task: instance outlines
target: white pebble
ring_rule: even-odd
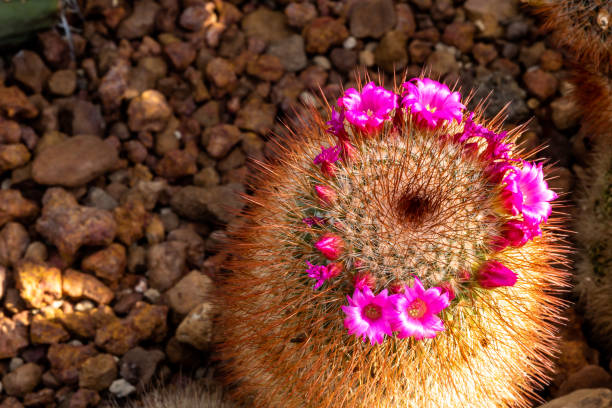
[[[329,59],[324,56],[320,55],[318,55],[313,58],[313,62],[317,65],[326,70],[332,69],[331,68],[331,64],[329,60]]]
[[[76,339],[72,340],[67,344],[69,344],[75,346],[82,346],[83,344],[80,340]]]
[[[136,391],[136,387],[134,386],[124,379],[118,379],[113,381],[109,388],[110,392],[120,398],[123,398]]]
[[[349,36],[343,43],[343,47],[350,50],[354,48],[357,44],[357,41],[355,37],[351,36]]]
[[[12,371],[13,371],[20,367],[24,365],[24,360],[18,357],[15,357],[11,359],[9,366],[9,370]]]
[[[91,310],[94,308],[94,303],[88,300],[83,300],[75,305],[75,310],[81,312],[83,312]]]
[[[153,288],[150,288],[143,293],[144,297],[153,303],[154,303],[159,299],[161,295],[159,291]]]
[[[134,288],[134,291],[138,293],[143,293],[146,291],[148,287],[147,282],[143,279],[141,279],[136,285]]]
[[[375,56],[373,52],[369,50],[364,50],[359,53],[359,60],[360,64],[365,66],[368,67],[373,66],[375,62]]]

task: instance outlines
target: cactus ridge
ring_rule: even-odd
[[[556,296],[567,284],[567,274],[559,267],[565,264],[566,248],[560,239],[562,216],[554,212],[540,236],[520,247],[494,252],[489,240],[500,233],[500,226],[510,218],[500,213],[499,188],[485,177],[485,164],[442,137],[460,132],[463,125],[453,122],[433,130],[416,126],[409,115],[395,117],[396,127],[386,125],[372,134],[353,132],[354,159],[337,163],[335,176],[329,179],[311,162],[322,146],[332,146],[336,140],[326,132],[325,120],[314,109],[291,126],[279,147],[278,162],[260,165],[241,223],[231,233],[226,275],[220,285],[222,311],[218,324],[224,336],[218,354],[225,366],[225,382],[236,384],[235,397],[259,407],[460,407],[468,403],[476,407],[528,407],[537,394],[532,390],[549,379],[555,349],[555,325],[564,302]],[[360,270],[372,274],[376,283],[375,292],[398,281],[404,283],[418,277],[426,287],[447,283],[457,296],[440,315],[446,329],[431,340],[389,338],[374,347],[347,333],[342,320],[342,308]],[[305,271],[305,262],[320,262],[321,254],[312,247],[322,232],[338,234],[345,244],[340,260],[344,270],[315,291]],[[491,290],[477,286],[473,276],[474,265],[493,258],[501,261],[520,276],[515,286]],[[330,186],[337,198],[324,204],[314,192],[314,185]],[[502,114],[487,123],[481,118],[482,104],[473,120],[495,131],[501,130]],[[309,226],[302,221],[309,217],[320,217],[326,222]],[[507,143],[516,140],[523,128],[508,132]],[[529,156],[514,145],[512,157]]]

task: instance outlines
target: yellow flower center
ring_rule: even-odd
[[[416,299],[408,306],[406,310],[409,316],[413,318],[420,318],[425,314],[427,310],[427,306],[424,301],[420,299]]]
[[[372,320],[376,320],[380,318],[382,314],[379,306],[372,304],[368,304],[368,305],[364,307],[364,314],[368,319]]]
[[[437,107],[433,107],[428,104],[425,107],[427,111],[429,111],[431,113],[435,113],[437,109]]]

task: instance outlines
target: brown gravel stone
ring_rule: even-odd
[[[274,55],[266,54],[256,57],[258,58],[252,60],[247,63],[247,73],[266,81],[276,81],[280,79],[285,71],[279,58]]]
[[[79,206],[74,197],[61,188],[49,188],[43,197],[43,207],[42,216],[36,222],[36,230],[57,247],[61,254],[69,257],[73,256],[82,245],[109,245],[115,237],[117,226],[112,215],[108,211],[87,207]]]
[[[42,375],[42,368],[33,363],[27,363],[7,374],[2,378],[2,382],[6,394],[13,396],[23,397],[24,395],[33,391],[39,383]]]
[[[386,34],[381,41],[375,51],[375,59],[377,64],[383,67],[387,72],[392,73],[405,67],[408,62],[408,55],[406,49],[406,45],[407,39],[404,33],[400,31],[391,31]]]
[[[187,261],[190,266],[200,269],[204,260],[206,247],[205,242],[199,233],[189,226],[185,226],[174,230],[169,233],[167,237],[167,241],[180,241],[187,244]]]
[[[128,82],[130,70],[130,62],[124,59],[118,59],[110,68],[101,81],[98,90],[104,107],[109,110],[118,108],[121,104],[121,102],[128,87]]]
[[[1,403],[0,404],[0,408],[21,408],[25,407],[19,402],[19,400],[13,397],[8,397]]]
[[[32,169],[32,176],[37,183],[48,185],[60,185],[70,187],[75,187],[83,185],[104,174],[115,166],[118,160],[117,151],[111,146],[95,136],[80,135],[71,138],[42,150],[34,159]]]
[[[262,99],[255,97],[248,100],[244,106],[239,111],[235,123],[239,128],[251,130],[260,134],[266,134],[274,125],[276,113],[276,105],[265,103]]]
[[[156,1],[150,0],[142,0],[135,3],[134,8],[131,15],[120,23],[117,33],[119,38],[136,39],[151,33],[154,27],[155,17],[160,9],[160,5]]]
[[[22,322],[15,318],[11,319],[0,314],[0,333],[3,333],[0,337],[0,359],[16,357],[20,349],[21,349],[29,344],[27,327]]]
[[[147,253],[148,274],[151,287],[162,291],[171,287],[185,273],[186,265],[186,252],[187,246],[184,242],[174,241],[169,241],[152,246]]]
[[[91,316],[90,312],[75,311],[77,312],[67,313],[59,317],[61,321],[65,328],[70,332],[80,337],[85,338],[93,338],[95,335],[95,329],[96,331],[95,323]]]
[[[215,58],[209,62],[206,67],[206,75],[213,83],[213,84],[219,88],[226,88],[236,83],[237,79],[234,65],[228,60],[221,58]]]
[[[528,90],[541,100],[544,100],[555,94],[558,84],[556,77],[549,73],[540,69],[535,69],[526,72],[523,76],[523,79]]]
[[[135,347],[127,352],[121,359],[119,364],[121,377],[127,380],[131,383],[137,385],[140,390],[144,389],[149,383],[155,374],[156,369],[159,363],[164,360],[165,356],[164,353],[159,350],[146,350],[140,347]]]
[[[174,179],[185,176],[194,175],[197,171],[196,156],[191,151],[185,150],[173,150],[164,154],[163,158],[156,164],[155,171],[158,175],[167,179]]]
[[[450,24],[446,27],[442,37],[443,41],[448,44],[457,47],[461,52],[466,53],[472,49],[474,35],[476,31],[476,27],[470,22],[456,22]]]
[[[130,199],[120,206],[114,209],[113,213],[117,228],[117,236],[119,240],[128,246],[140,239],[144,234],[144,230],[147,218],[147,211],[141,199]]]
[[[396,17],[393,0],[363,0],[355,3],[351,9],[349,21],[350,31],[353,36],[359,38],[370,37],[379,38],[392,29],[396,22]]]
[[[429,42],[416,39],[411,42],[408,48],[409,50],[411,61],[414,63],[421,63],[425,62],[427,58],[432,52],[432,44]]]
[[[60,70],[53,73],[50,77],[48,81],[48,87],[51,92],[56,95],[63,96],[68,96],[73,94],[76,88],[77,84],[77,77],[75,71],[71,70]]]
[[[269,10],[265,7],[261,7],[256,10],[244,16],[241,22],[242,28],[247,37],[256,37],[268,43],[285,38],[291,34],[286,23],[286,18],[283,13]]]
[[[79,387],[99,391],[101,391],[109,387],[112,382],[117,378],[117,373],[118,371],[117,364],[113,356],[109,354],[100,354],[86,360],[80,368],[79,373]]]
[[[99,278],[109,282],[116,282],[121,278],[125,270],[127,259],[125,247],[121,244],[113,243],[108,247],[93,254],[83,259],[81,266],[84,271],[91,272],[95,274]]]
[[[288,4],[284,11],[285,15],[286,15],[288,24],[294,27],[298,28],[302,28],[312,20],[317,17],[317,12],[316,8],[313,4],[306,2],[296,3],[292,3]]]
[[[475,59],[482,65],[486,65],[496,59],[498,54],[494,44],[478,43],[473,46],[472,52]]]
[[[16,79],[35,93],[41,93],[44,85],[47,79],[51,73],[37,53],[27,50],[21,50],[12,58],[12,62],[15,80]]]
[[[38,115],[38,110],[36,107],[18,87],[14,86],[10,87],[5,87],[0,84],[0,112],[4,112],[10,119],[17,116],[22,116],[26,118],[32,118]]]
[[[226,124],[222,124],[210,128],[205,131],[202,136],[202,144],[205,144],[207,152],[213,158],[218,159],[223,157],[240,141],[241,137],[240,131],[237,126]]]
[[[10,120],[5,120],[2,118],[0,118],[0,143],[7,144],[13,144],[18,143],[21,139],[22,130],[18,122]]]
[[[552,72],[557,71],[562,68],[563,62],[563,58],[561,53],[554,50],[547,49],[540,55],[540,66],[543,70]]]
[[[75,392],[71,398],[69,403],[68,408],[80,408],[97,407],[101,399],[97,391],[86,389],[81,388]]]
[[[52,344],[47,353],[47,358],[51,366],[51,372],[58,380],[66,384],[72,384],[77,383],[80,368],[87,359],[98,354],[95,348],[92,344],[79,346],[80,345],[62,344]]]
[[[186,186],[179,190],[171,199],[170,203],[174,211],[178,214],[192,220],[199,221],[228,222],[234,218],[236,212],[240,210],[245,203],[238,195],[245,192],[243,184],[231,183],[226,185],[217,186],[209,188],[203,188],[192,186]]]
[[[587,365],[580,370],[574,373],[569,375],[565,382],[561,385],[556,395],[557,397],[568,394],[576,390],[588,388],[612,388],[612,376],[601,367],[597,365]]]
[[[551,113],[551,117],[556,127],[561,130],[567,129],[577,125],[580,117],[579,111],[574,98],[569,95],[567,96],[563,96],[554,100],[550,103]]]
[[[33,344],[55,344],[66,341],[70,338],[69,333],[64,329],[62,325],[53,321],[47,319],[37,314],[32,320],[30,327],[30,339]]]
[[[348,31],[344,25],[338,20],[328,17],[318,17],[309,23],[304,29],[302,34],[306,43],[306,51],[310,53],[315,53],[324,54],[333,45],[341,44],[348,35]]]
[[[31,155],[26,146],[22,144],[5,144],[0,146],[0,175],[5,171],[14,169],[22,166],[26,164],[30,159]]]
[[[90,299],[100,304],[108,304],[114,297],[114,292],[93,276],[76,271],[72,269],[67,269],[64,273],[62,287],[65,294],[73,298],[80,298],[82,297]]]
[[[456,72],[459,70],[459,66],[454,56],[450,53],[444,50],[438,50],[431,53],[427,59],[427,65],[431,67],[432,74],[441,76],[441,77],[451,72]]]
[[[397,17],[397,23],[395,27],[395,30],[403,32],[408,39],[415,33],[416,29],[416,24],[413,12],[409,5],[400,3],[401,4],[395,4],[395,9]]]
[[[13,222],[8,222],[0,231],[0,266],[11,266],[17,263],[24,253],[30,242],[28,234],[25,228],[21,224]]]
[[[36,308],[41,308],[49,305],[54,301],[60,299],[62,295],[62,282],[61,271],[57,268],[48,266],[44,264],[39,264],[28,261],[23,261],[18,264],[15,271],[16,288],[19,290],[21,298],[31,307]]]
[[[198,31],[202,29],[206,20],[214,16],[214,13],[212,13],[203,5],[199,4],[195,4],[195,5],[185,8],[181,15],[179,20],[179,24],[184,28],[191,31]]]
[[[187,315],[191,310],[204,301],[210,296],[213,290],[213,282],[209,277],[197,271],[192,271],[178,282],[170,289],[165,294],[168,304],[173,311],[180,315]]]
[[[164,51],[172,63],[174,67],[178,70],[184,70],[195,60],[196,56],[196,51],[192,44],[186,42],[182,42],[178,41],[167,44],[164,48]]]
[[[213,334],[213,327],[212,320],[215,312],[212,304],[208,302],[204,302],[192,310],[183,320],[177,329],[176,334],[177,339],[181,342],[189,344],[200,350],[205,350],[209,349]]]
[[[128,108],[129,129],[136,132],[141,131],[160,131],[164,129],[172,113],[163,94],[155,90],[148,90],[132,100]]]
[[[29,393],[24,396],[24,407],[38,407],[43,406],[47,407],[54,403],[54,399],[55,393],[51,388],[47,388],[34,392]]]

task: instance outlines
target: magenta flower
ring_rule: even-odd
[[[336,111],[335,108],[332,108],[332,115],[330,120],[325,123],[329,126],[327,130],[334,135],[340,138],[346,137],[346,132],[344,126],[344,121],[345,115],[343,109]]]
[[[443,321],[436,314],[440,312],[449,305],[449,300],[448,293],[436,287],[425,290],[420,280],[416,277],[414,287],[404,287],[404,293],[398,294],[393,297],[392,301],[395,312],[391,320],[391,323],[393,331],[398,331],[398,338],[414,337],[415,339],[432,338],[436,336],[438,331],[444,331]]]
[[[532,239],[536,236],[541,236],[542,232],[540,228],[539,224],[532,224],[517,220],[511,220],[502,227],[502,236],[496,238],[493,243],[493,248],[499,252],[508,246],[519,247],[524,245],[528,241]]]
[[[489,163],[485,169],[485,173],[488,178],[491,182],[496,184],[501,183],[507,172],[514,167],[505,161],[498,161]]]
[[[321,252],[327,259],[331,260],[335,260],[339,257],[342,252],[344,243],[340,237],[334,234],[330,233],[324,233],[321,237],[315,244],[315,248]]]
[[[362,291],[367,288],[372,289],[375,287],[376,282],[374,277],[370,273],[366,271],[367,272],[359,272],[355,274],[354,279],[354,285],[355,289]]]
[[[330,187],[323,185],[315,185],[315,191],[318,197],[322,204],[328,205],[334,202],[337,198],[337,194],[335,190]]]
[[[428,78],[414,78],[410,81],[416,81],[416,85],[411,82],[406,82],[401,85],[407,90],[403,93],[402,105],[405,109],[410,108],[410,112],[418,118],[418,122],[432,129],[442,124],[443,120],[456,120],[458,123],[462,118],[462,110],[466,108],[460,101],[461,95],[457,92],[451,92],[449,88],[443,84]]]
[[[478,137],[485,139],[487,143],[487,146],[485,150],[481,155],[482,158],[487,160],[508,159],[510,151],[510,145],[503,142],[508,135],[504,132],[498,134],[473,121],[473,113],[471,113],[468,118],[465,119],[463,131],[455,136],[455,142],[464,143],[471,138]],[[465,148],[472,149],[478,146],[476,143],[468,143]]]
[[[370,341],[371,345],[382,343],[385,334],[391,336],[392,332],[390,324],[390,319],[393,313],[392,305],[386,289],[374,296],[371,290],[367,287],[362,290],[356,289],[353,294],[353,298],[346,296],[350,305],[341,307],[346,315],[344,324],[350,334],[361,336],[364,343],[367,337]]]
[[[326,149],[321,147],[322,152],[313,159],[314,164],[321,165],[321,169],[324,175],[328,177],[334,177],[336,169],[334,164],[339,158],[342,149],[338,146],[334,146]]]
[[[525,222],[535,225],[546,222],[551,212],[551,204],[548,202],[555,199],[559,196],[549,188],[546,182],[543,178],[542,163],[535,165],[523,161],[523,167],[519,168],[512,166],[509,171],[503,178],[505,185],[501,194],[502,203],[507,210],[513,215],[523,214]]]
[[[340,147],[341,151],[341,157],[345,162],[349,162],[357,158],[357,150],[350,142],[347,138],[339,138],[339,142],[338,146]]]
[[[309,263],[311,262],[306,261],[308,267],[306,271],[309,277],[317,280],[313,288],[315,290],[319,288],[325,281],[336,276],[340,274],[342,268],[340,264],[334,263],[327,265],[316,265]]]
[[[397,95],[381,87],[376,86],[374,82],[370,82],[363,88],[361,94],[354,88],[347,89],[343,97],[338,99],[338,105],[345,109],[345,116],[348,122],[365,131],[371,131],[381,127],[384,121],[390,119],[390,113],[397,108]]]
[[[483,264],[479,270],[477,278],[479,284],[483,287],[489,289],[505,286],[514,286],[517,280],[517,274],[505,266],[500,262],[492,260]]]

